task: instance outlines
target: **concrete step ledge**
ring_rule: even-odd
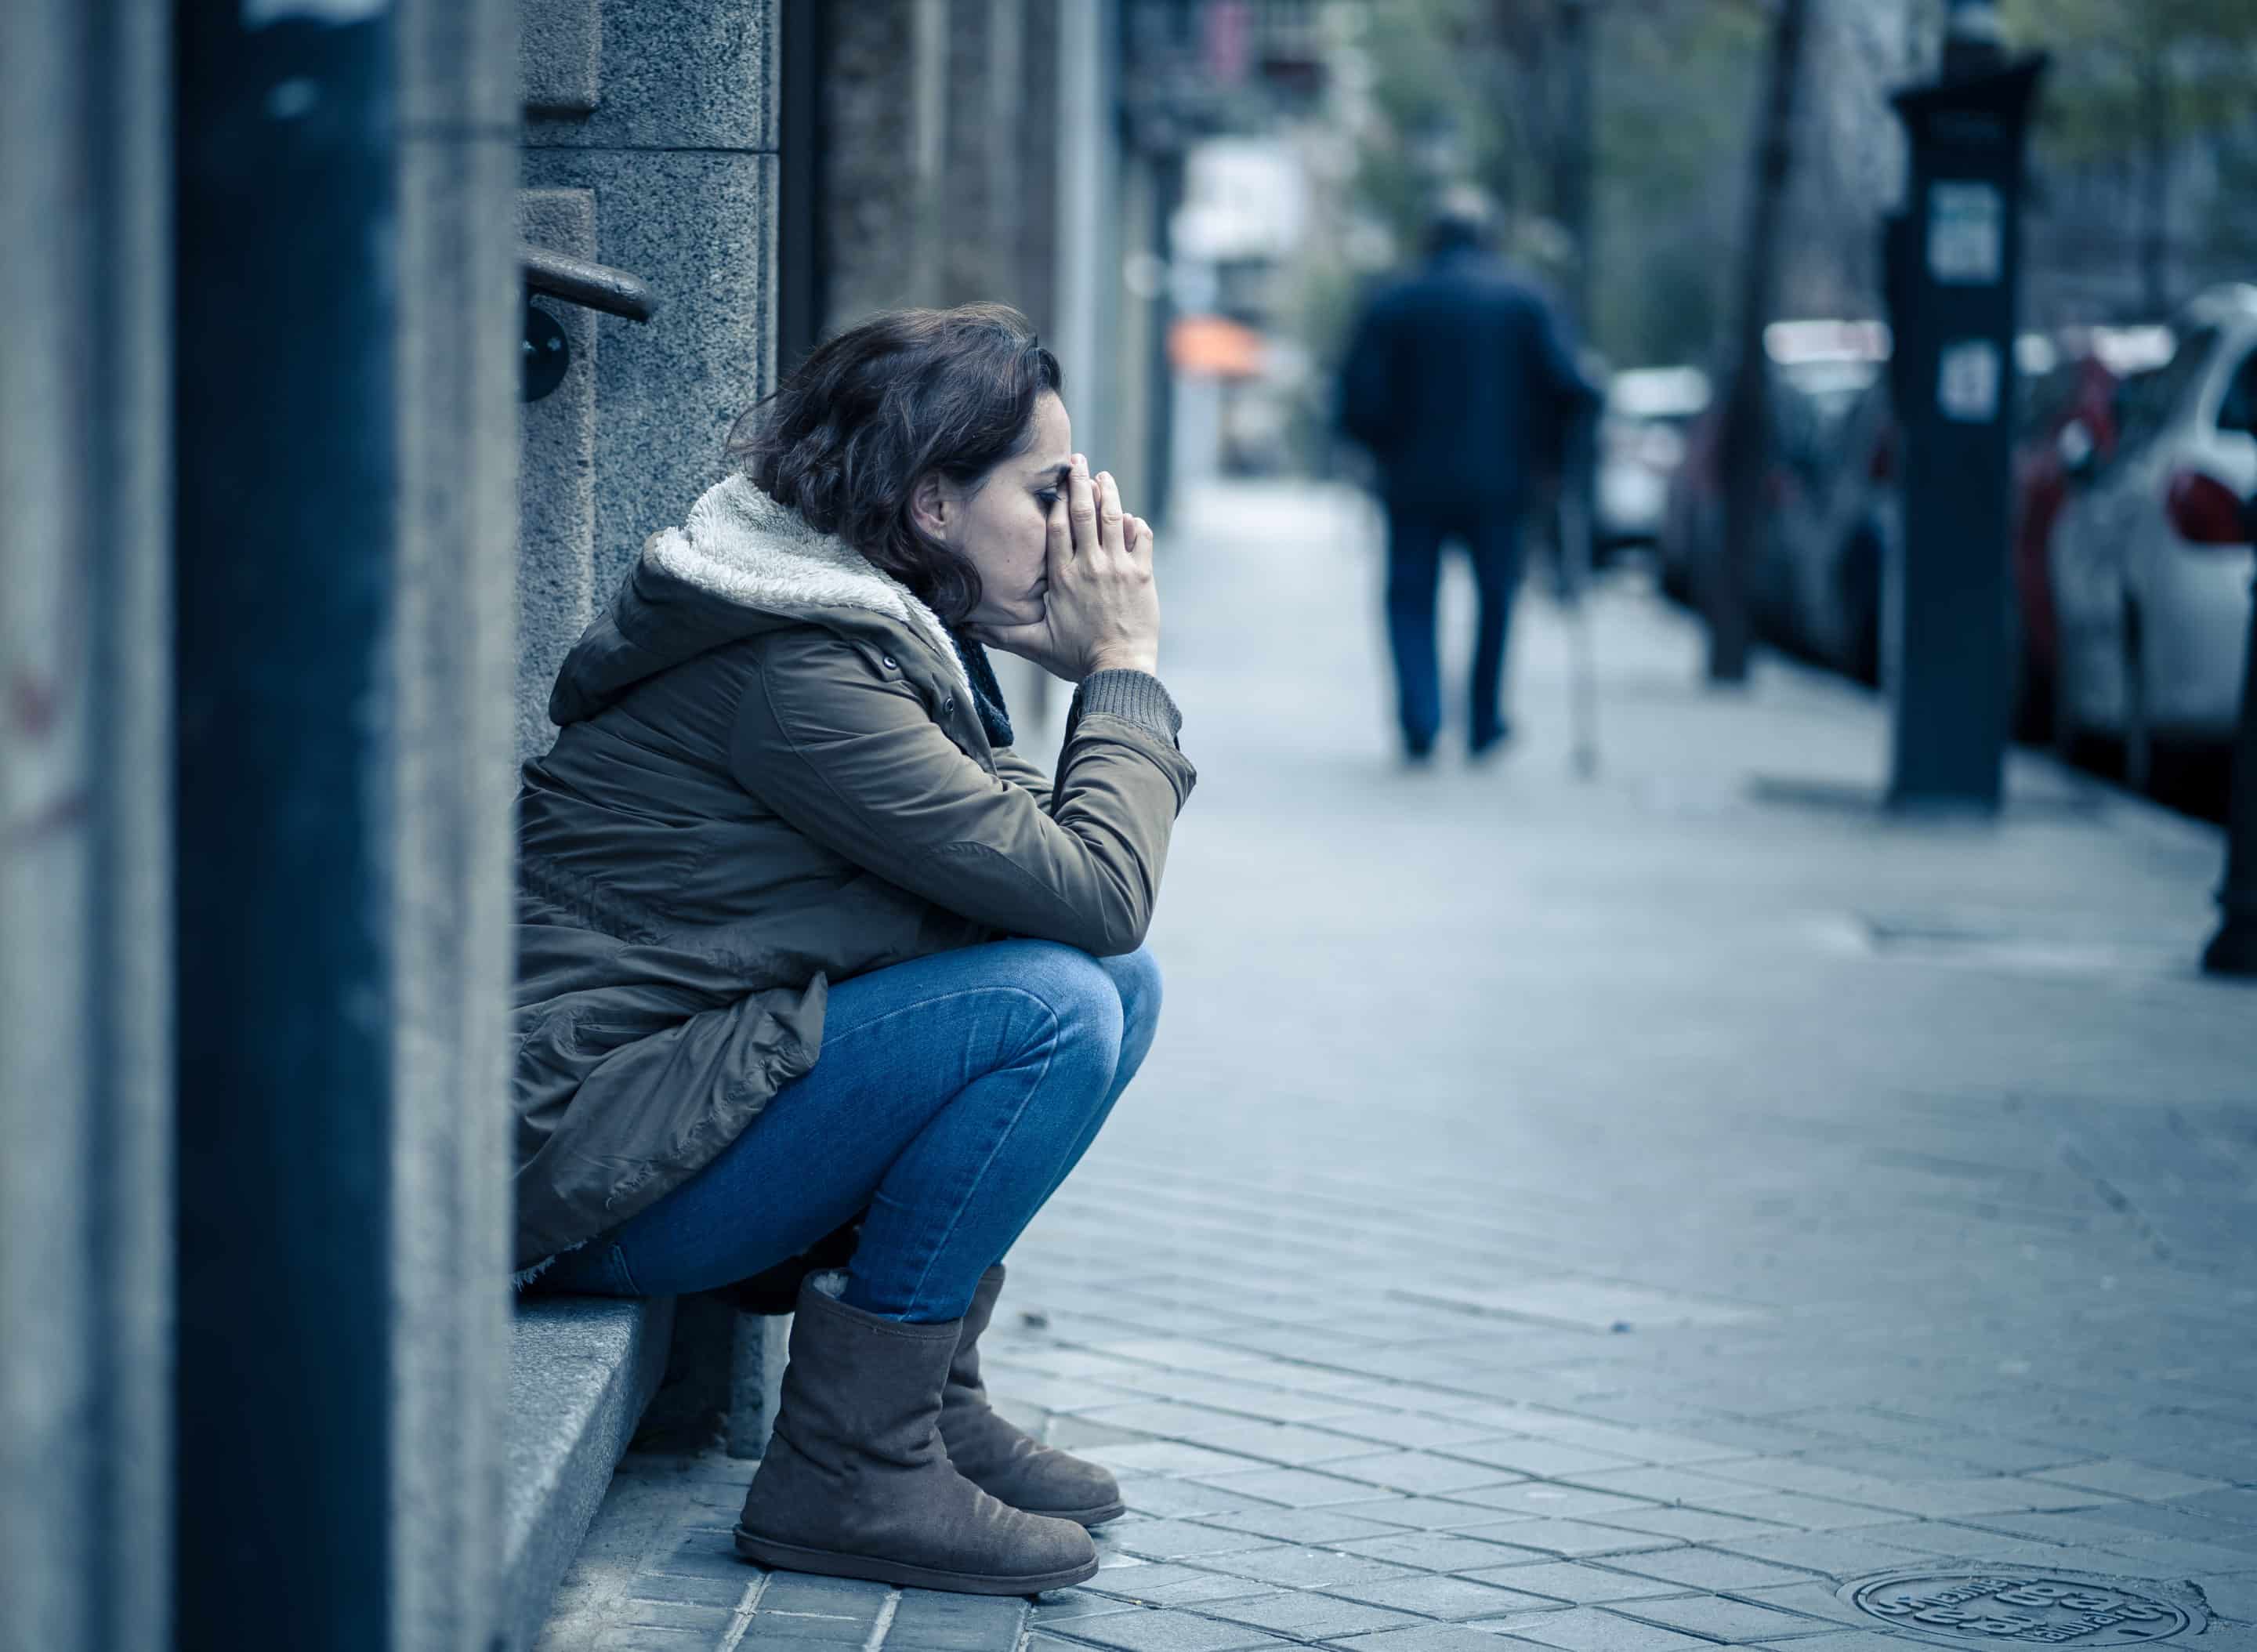
[[[558,1296],[521,1301],[515,1315],[506,1455],[505,1529],[499,1648],[519,1652],[538,1638],[556,1586],[573,1560],[643,1412],[666,1371],[674,1315],[673,1299],[638,1300]]]

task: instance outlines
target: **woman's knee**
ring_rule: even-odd
[[[1116,990],[1123,1012],[1124,1042],[1136,1041],[1140,1032],[1146,1035],[1157,1019],[1164,998],[1164,978],[1158,961],[1148,947],[1141,947],[1131,953],[1097,961]]]
[[[1048,1012],[1056,1037],[1065,1043],[1090,1046],[1108,1062],[1118,1052],[1124,1027],[1124,998],[1104,962],[1077,948],[1058,943],[1034,940],[1015,940],[997,944],[1008,951],[1004,972],[1013,986],[1039,1002]]]

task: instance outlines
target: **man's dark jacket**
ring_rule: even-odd
[[[1581,377],[1544,298],[1499,259],[1474,247],[1458,247],[1438,253],[1415,273],[1377,293],[1357,325],[1341,376],[1340,425],[1374,453],[1383,472],[1383,491],[1390,504],[1410,507],[1517,508],[1525,500],[1532,468],[1554,462],[1570,419],[1595,403],[1595,394]]]

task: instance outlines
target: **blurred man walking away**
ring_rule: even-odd
[[[1404,752],[1414,762],[1428,758],[1442,720],[1435,611],[1441,546],[1447,538],[1463,542],[1474,564],[1481,599],[1471,683],[1468,751],[1479,758],[1511,734],[1499,706],[1509,620],[1522,569],[1521,524],[1533,472],[1556,461],[1573,422],[1595,406],[1597,395],[1576,368],[1560,325],[1541,294],[1489,249],[1488,211],[1476,199],[1453,197],[1433,221],[1425,264],[1380,290],[1358,322],[1341,372],[1339,425],[1372,452],[1379,466],[1390,538],[1386,607]]]

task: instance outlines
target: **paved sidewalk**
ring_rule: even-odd
[[[1170,974],[1159,1048],[1096,1149],[1021,1244],[987,1359],[1002,1408],[1120,1471],[1135,1514],[1102,1531],[1099,1578],[1031,1606],[758,1573],[727,1549],[746,1467],[716,1458],[631,1457],[559,1602],[546,1652],[838,1644],[878,1652],[1239,1652],[1296,1644],[1374,1652],[1695,1652],[1717,1643],[1859,1652],[1917,1632],[1940,1645],[2098,1644],[2166,1634],[2197,1652],[2257,1649],[2257,996],[2193,975],[2220,858],[2217,835],[2024,761],[1999,826],[1890,825],[1866,805],[1884,771],[1885,724],[1864,696],[1780,666],[1737,696],[1702,693],[1692,629],[1627,583],[1596,604],[1604,763],[1594,781],[1570,775],[1561,616],[1532,598],[1515,641],[1519,744],[1490,767],[1397,770],[1380,699],[1371,514],[1344,494],[1277,486],[1213,493],[1166,549],[1167,667],[1204,779],[1181,829],[1154,942]],[[1920,1618],[1871,1616],[1836,1592],[1858,1578],[1921,1570],[1992,1579]]]

